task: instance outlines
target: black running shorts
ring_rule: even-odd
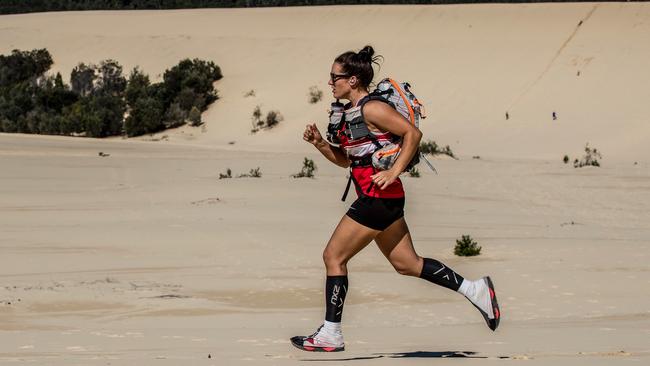
[[[405,198],[378,198],[361,195],[351,206],[346,215],[355,221],[367,227],[377,230],[383,231],[396,221],[404,216],[404,212]]]

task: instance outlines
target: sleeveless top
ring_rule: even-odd
[[[373,167],[371,163],[369,166],[353,166],[351,169],[351,177],[354,182],[358,197],[362,195],[378,198],[403,198],[405,194],[401,180],[398,178],[383,190],[379,189],[372,181],[371,176],[379,171]],[[345,132],[348,124],[342,122],[342,128],[339,133],[340,147],[352,161],[371,156],[378,148],[370,137],[365,137],[358,139],[350,140]],[[395,141],[395,135],[389,132],[378,132],[370,131],[377,143],[383,147]],[[349,114],[355,118],[363,118],[359,107],[355,107],[346,109],[346,118]],[[358,112],[354,109],[359,108]]]

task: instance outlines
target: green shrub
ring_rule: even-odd
[[[456,239],[456,244],[454,250],[454,254],[460,256],[475,256],[480,254],[481,248],[471,237],[470,235],[462,235],[461,239]]]
[[[279,122],[283,121],[283,115],[278,111],[269,111],[264,119],[262,119],[262,114],[263,114],[259,105],[257,105],[254,110],[252,116],[252,123],[253,127],[251,131],[253,134],[263,129],[268,129],[276,126]]]
[[[567,156],[569,155],[565,155],[563,159],[564,164],[567,164],[569,162],[570,158]]]
[[[266,127],[270,128],[273,127],[283,120],[283,116],[277,111],[269,111],[267,114],[265,122],[266,122]]]
[[[574,161],[574,168],[578,168],[586,166],[590,166],[601,167],[598,159],[602,159],[602,155],[595,149],[590,148],[588,142],[585,147],[585,155],[580,160],[576,159]]]
[[[164,129],[163,118],[163,107],[160,101],[152,97],[139,98],[138,100],[133,108],[131,109],[129,117],[125,120],[125,132],[130,137],[149,133],[153,133]]]
[[[250,170],[249,173],[240,174],[237,178],[248,178],[246,177],[255,178],[261,178],[262,174],[260,168],[258,167]]]
[[[230,168],[228,168],[226,172],[226,174],[220,173],[219,175],[219,179],[223,179],[232,178],[232,172]]]
[[[429,141],[424,141],[420,143],[419,149],[422,154],[437,155],[443,154],[451,157],[458,160],[448,145],[441,149],[436,142],[432,140],[427,140]]]
[[[291,176],[294,178],[304,178],[302,177],[312,178],[314,177],[314,171],[318,170],[313,160],[309,159],[305,157],[303,162],[303,166],[300,172]]]
[[[316,86],[311,86],[309,89],[309,98],[308,100],[310,104],[315,104],[322,100],[323,94],[322,90],[321,90]]]

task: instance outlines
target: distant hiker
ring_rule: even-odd
[[[369,88],[374,76],[373,63],[377,64],[380,56],[374,56],[374,48],[367,46],[358,52],[349,51],[338,56],[334,61],[331,68],[329,84],[334,98],[348,100],[349,104],[332,103],[339,111],[340,129],[336,129],[338,146],[329,143],[322,136],[315,123],[307,125],[303,135],[304,140],[314,145],[325,158],[342,168],[350,168],[351,180],[354,184],[358,198],[339,222],[323,252],[327,276],[325,286],[325,321],[312,335],[291,337],[293,346],[306,351],[323,351],[328,352],[343,351],[345,347],[341,327],[343,306],[348,290],[348,261],[374,240],[381,251],[398,273],[424,279],[462,294],[480,311],[490,329],[494,330],[499,326],[500,314],[493,284],[488,276],[474,281],[466,279],[436,259],[420,257],[416,252],[404,216],[405,193],[399,176],[416,155],[422,135],[418,128],[373,91],[371,95]],[[376,169],[371,158],[375,152],[395,142],[400,141],[401,150],[393,165],[385,170]],[[394,333],[395,342],[399,339],[399,334]]]
[[[556,112],[552,112],[552,116],[553,120],[556,120],[557,118]]]
[[[505,114],[505,119],[508,120],[509,118],[509,114],[507,111]]]

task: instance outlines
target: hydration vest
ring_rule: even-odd
[[[372,146],[365,144],[364,149],[351,158],[351,168],[362,166],[372,166],[379,170],[385,170],[391,167],[401,151],[401,138],[396,137],[390,145],[383,145],[378,142],[374,135],[368,128],[363,117],[362,108],[368,101],[377,100],[388,104],[404,117],[404,121],[419,128],[419,120],[426,118],[424,107],[410,90],[410,84],[406,82],[399,83],[392,79],[386,78],[379,82],[376,88],[365,97],[359,101],[358,105],[347,110],[338,100],[332,104],[327,134],[327,140],[334,144],[340,144],[341,134],[345,133],[348,140],[354,144],[356,141],[363,142],[365,138],[372,142]],[[417,165],[421,157],[435,173],[435,169],[420,151],[418,146],[418,150],[407,166],[404,171],[408,171]],[[342,199],[344,201],[347,196],[352,178],[352,172]],[[368,193],[372,186],[367,189]]]

